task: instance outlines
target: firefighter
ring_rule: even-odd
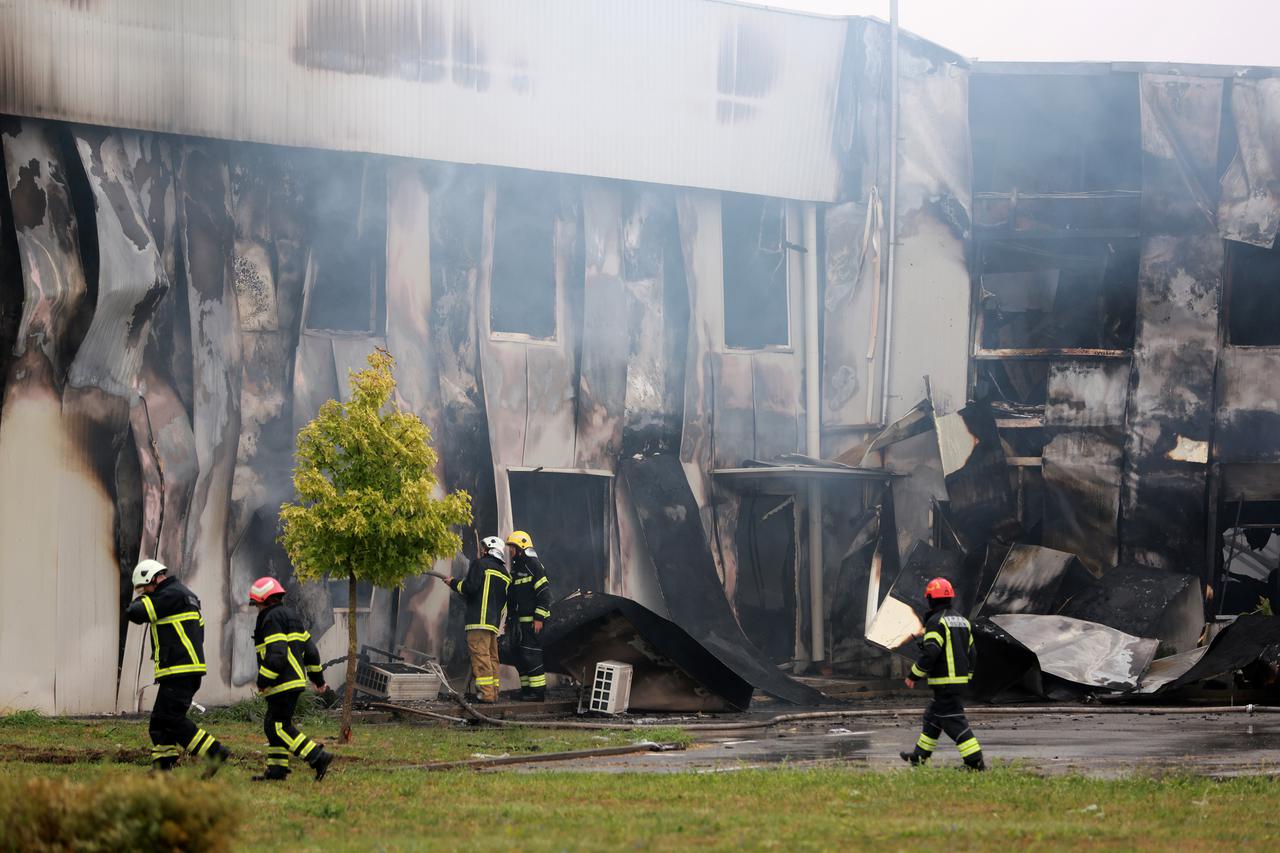
[[[213,777],[230,755],[230,751],[215,738],[186,717],[206,670],[203,648],[204,626],[199,599],[182,583],[168,574],[168,568],[157,560],[145,559],[135,567],[132,579],[136,597],[126,608],[126,616],[132,623],[149,624],[153,658],[158,689],[150,719],[149,732],[153,745],[151,756],[153,771],[169,771],[175,766],[182,750],[206,760],[205,778]]]
[[[323,692],[326,687],[318,650],[298,613],[283,602],[287,590],[273,577],[261,577],[251,585],[249,595],[250,603],[259,610],[253,638],[259,662],[257,688],[268,704],[264,720],[264,730],[268,743],[266,768],[263,774],[252,777],[252,781],[282,781],[290,774],[290,754],[298,756],[312,768],[317,782],[323,779],[334,756],[294,726],[292,717],[309,678],[317,692]]]
[[[435,572],[427,573],[446,582],[451,589],[463,596],[466,603],[466,638],[476,690],[476,701],[484,703],[497,703],[499,690],[497,638],[506,606],[510,579],[504,559],[503,542],[498,536],[484,537],[481,543],[481,555],[472,560],[465,578],[452,579]]]
[[[540,635],[544,622],[550,615],[551,590],[545,570],[534,548],[530,535],[523,531],[513,531],[506,540],[511,572],[511,584],[508,599],[508,630],[514,660],[520,676],[521,690],[518,698],[522,701],[545,701],[546,679]]]
[[[913,765],[920,765],[929,759],[936,748],[938,738],[944,731],[954,742],[967,768],[978,771],[986,769],[981,748],[966,719],[962,693],[972,677],[976,655],[971,625],[967,619],[951,609],[955,595],[951,583],[944,578],[935,578],[926,584],[925,597],[929,609],[924,621],[924,635],[919,641],[921,652],[904,684],[913,689],[918,679],[925,679],[935,695],[924,712],[922,732],[913,751],[899,753],[902,759]]]

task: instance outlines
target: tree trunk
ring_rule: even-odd
[[[346,678],[340,729],[340,741],[349,744],[352,740],[352,713],[357,664],[357,583],[354,572],[349,572],[348,624],[348,648]]]

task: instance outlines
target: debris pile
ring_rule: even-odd
[[[1133,564],[1099,565],[1095,551],[1080,555],[1027,542],[1041,538],[1041,530],[1026,531],[1018,519],[1015,495],[989,407],[975,403],[952,415],[937,416],[927,399],[869,443],[861,464],[899,473],[883,500],[894,502],[895,529],[882,529],[878,545],[884,566],[902,565],[866,625],[865,638],[871,645],[912,657],[926,607],[920,593],[929,577],[946,577],[956,589],[956,608],[972,617],[981,665],[971,688],[978,699],[1006,701],[1035,697],[1079,702],[1091,696],[1140,697],[1169,693],[1194,683],[1255,665],[1272,669],[1280,647],[1280,620],[1267,613],[1213,618],[1197,575]],[[898,562],[893,552],[900,547],[906,558]]]

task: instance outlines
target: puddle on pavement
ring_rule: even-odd
[[[726,739],[698,752],[698,759],[733,760],[774,763],[844,758],[866,760],[870,749],[870,732],[846,732],[834,734],[808,735],[780,738],[744,739]]]

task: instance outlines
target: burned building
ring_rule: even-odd
[[[889,660],[863,639],[918,541],[969,563],[999,565],[1014,542],[1068,551],[1097,576],[1123,563],[1193,575],[1219,589],[1223,546],[1246,547],[1280,522],[1275,398],[1277,249],[1280,77],[1260,69],[975,64],[877,20],[809,16],[708,0],[533,6],[490,0],[283,0],[277,3],[82,3],[0,2],[0,143],[6,180],[0,218],[0,705],[62,712],[131,711],[147,700],[144,632],[121,624],[129,570],[141,555],[173,565],[204,601],[210,666],[202,702],[246,696],[254,676],[247,585],[260,574],[291,575],[277,536],[277,507],[291,496],[292,437],[376,345],[397,357],[400,402],[433,430],[443,488],[469,491],[480,531],[531,530],[559,594],[591,589],[639,602],[744,669],[821,660],[846,673],[885,673]],[[327,658],[342,655],[348,618],[376,645],[405,644],[456,660],[460,621],[444,588],[420,581],[399,590],[306,586],[299,595]]]

